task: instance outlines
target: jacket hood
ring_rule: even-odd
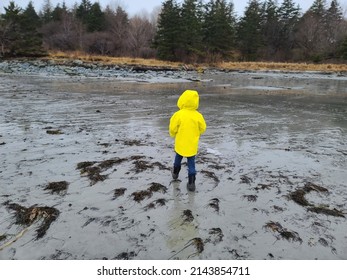
[[[199,106],[199,96],[197,91],[191,90],[185,90],[179,98],[177,104],[178,108],[180,109],[184,109],[197,110]]]

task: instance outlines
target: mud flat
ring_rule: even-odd
[[[4,65],[0,74],[0,259],[254,259],[347,259],[347,145],[347,78],[336,74],[262,72],[252,73],[207,71],[203,74],[147,72],[139,81],[138,74],[123,72],[121,78],[115,74],[93,76],[75,69],[47,72],[44,66],[29,70],[20,65],[15,70],[8,71]],[[183,168],[178,181],[171,182],[170,168],[173,160],[173,142],[168,135],[167,129],[170,116],[176,109],[176,101],[181,92],[188,88],[198,89],[201,96],[200,111],[204,114],[208,127],[206,134],[202,137],[197,162],[197,192],[189,193],[186,189],[187,171]]]

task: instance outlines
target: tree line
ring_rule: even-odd
[[[93,3],[88,0],[82,0],[69,9],[64,2],[53,7],[50,0],[46,0],[41,10],[37,13],[31,0],[24,10],[12,0],[0,16],[0,57],[43,56],[50,50],[69,51],[80,51],[92,54],[114,56],[124,56],[148,58],[158,58],[164,60],[188,62],[217,62],[223,60],[252,61],[313,61],[317,62],[331,60],[338,62],[347,59],[347,23],[338,0],[316,0],[306,12],[302,13],[300,6],[295,4],[294,0],[285,0],[279,5],[276,0],[249,0],[243,15],[238,17],[235,12],[233,2],[225,0],[185,0],[180,4],[175,0],[167,0],[162,3],[161,9],[149,15],[136,15],[131,17],[121,6],[102,8],[98,2]]]

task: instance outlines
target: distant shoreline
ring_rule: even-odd
[[[187,64],[180,62],[163,61],[155,59],[148,59],[125,57],[115,57],[91,55],[85,54],[78,52],[51,52],[48,56],[40,58],[21,58],[5,59],[9,61],[48,61],[52,64],[72,66],[82,66],[86,67],[98,65],[100,67],[115,66],[122,68],[129,69],[130,68],[135,71],[182,71],[180,70],[203,72],[208,69],[213,69],[223,71],[269,71],[292,72],[308,72],[336,73],[347,74],[347,63],[322,63],[318,64],[301,62],[303,63],[279,62],[219,62],[207,64]]]

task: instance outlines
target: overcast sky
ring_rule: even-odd
[[[91,0],[92,3],[99,2],[102,7],[107,7],[105,6],[110,5],[111,7],[121,5],[131,16],[135,14],[144,12],[151,13],[153,9],[160,6],[164,0],[101,0],[97,1]],[[234,0],[233,3],[234,3],[235,11],[238,15],[242,15],[249,0]],[[299,4],[303,11],[306,11],[312,4],[315,0],[296,0],[295,3]],[[25,8],[31,0],[13,0],[19,7]],[[41,9],[45,0],[36,0],[33,1],[36,11],[42,10]],[[0,0],[0,11],[3,12],[3,6],[7,7],[11,0]],[[67,7],[72,7],[74,3],[81,3],[81,0],[65,0]],[[344,11],[347,11],[347,0],[339,0],[339,2]],[[55,7],[59,3],[63,3],[64,0],[50,0],[53,7]],[[283,0],[278,0],[278,3],[281,4]],[[327,0],[327,2],[330,6],[331,1]],[[203,1],[208,3],[208,0]],[[182,0],[180,1],[177,2],[183,2]]]

